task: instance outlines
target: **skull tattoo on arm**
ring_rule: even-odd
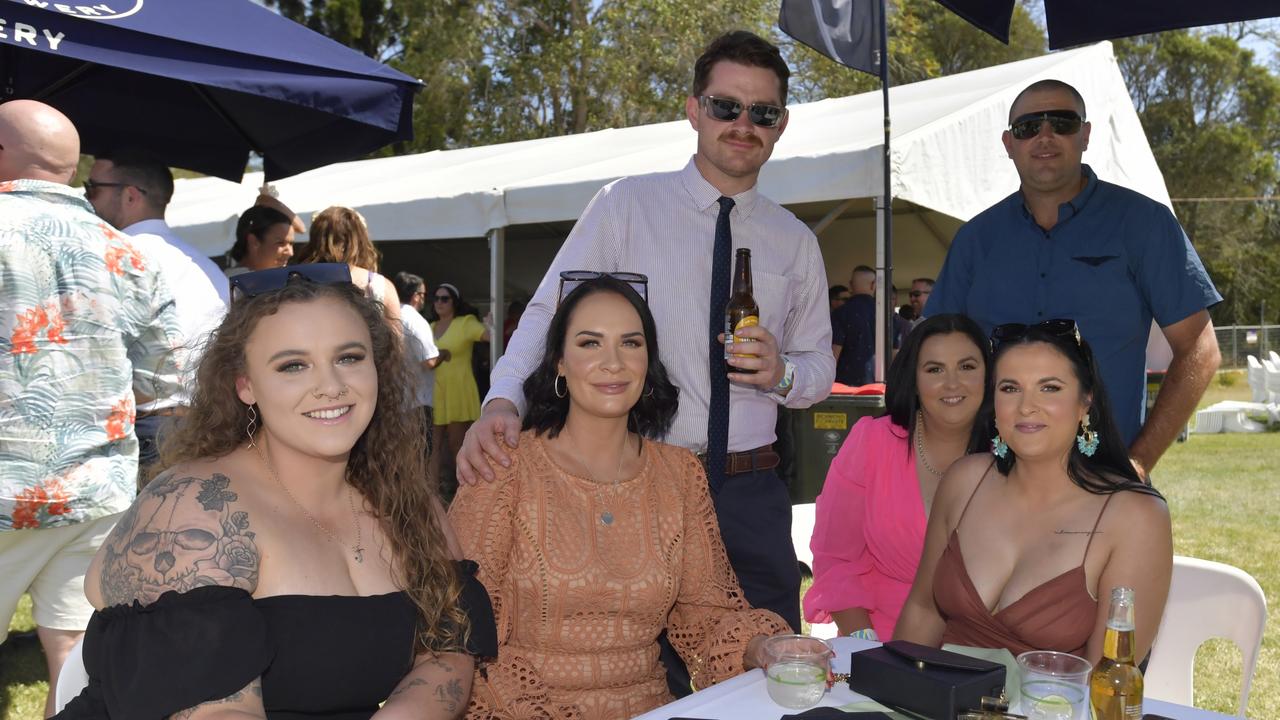
[[[128,604],[136,600],[146,606],[168,591],[185,592],[197,587],[216,585],[240,588],[251,593],[256,589],[260,557],[246,511],[234,509],[238,495],[229,489],[230,481],[225,475],[214,473],[208,478],[162,475],[145,487],[133,504],[124,514],[104,544],[105,552],[100,584],[103,600],[108,605]]]

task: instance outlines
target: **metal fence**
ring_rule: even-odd
[[[1214,327],[1222,358],[1221,368],[1247,368],[1247,356],[1252,355],[1265,359],[1271,351],[1280,352],[1280,325],[1239,325],[1235,326]]]

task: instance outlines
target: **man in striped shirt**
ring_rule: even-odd
[[[738,31],[716,38],[698,61],[685,113],[697,135],[697,152],[683,169],[675,172],[625,178],[604,187],[589,204],[544,277],[495,371],[481,418],[470,428],[458,456],[458,476],[465,484],[493,477],[485,455],[505,465],[510,461],[502,443],[516,446],[524,404],[522,384],[543,355],[546,330],[558,302],[559,274],[567,270],[628,271],[648,275],[648,302],[658,324],[663,362],[680,390],[679,412],[666,441],[702,454],[707,448],[711,385],[708,329],[714,244],[719,214],[728,211],[733,247],[752,250],[755,298],[761,310],[760,325],[737,333],[757,341],[729,361],[729,435],[724,477],[710,482],[725,548],[750,604],[776,611],[799,630],[799,574],[790,536],[790,499],[774,469],[778,461],[772,447],[778,405],[802,409],[828,396],[834,377],[826,275],[815,236],[801,221],[757,191],[757,175],[786,127],[787,66],[774,46],[753,34]],[[734,368],[756,370],[754,374],[733,372]]]

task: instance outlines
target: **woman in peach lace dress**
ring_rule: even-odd
[[[657,640],[662,630],[688,665],[695,687],[704,687],[759,665],[763,637],[790,631],[782,617],[748,606],[726,558],[702,466],[691,452],[652,440],[668,430],[677,409],[677,393],[659,359],[654,322],[641,296],[627,284],[607,276],[581,284],[564,298],[549,327],[544,358],[523,386],[528,403],[522,436],[509,467],[495,466],[496,481],[461,487],[449,512],[467,556],[480,563],[479,576],[491,595],[498,623],[499,657],[476,673],[468,716],[472,718],[575,718],[601,720],[629,718],[670,701]]]

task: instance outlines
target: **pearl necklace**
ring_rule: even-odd
[[[352,514],[357,536],[355,546],[350,546],[345,543],[309,512],[292,494],[287,487],[278,477],[260,444],[255,444],[258,454],[272,479],[281,487],[289,498],[308,520],[329,539],[347,549],[352,553],[353,558],[358,564],[362,564],[364,560],[364,549],[361,543],[362,538],[360,524],[353,497],[353,491],[350,485],[347,486],[348,491],[347,495]]]
[[[943,474],[934,468],[929,462],[925,451],[923,413],[922,410],[917,413],[915,433],[915,444],[918,459],[926,470],[931,474],[935,476],[939,477]]]

